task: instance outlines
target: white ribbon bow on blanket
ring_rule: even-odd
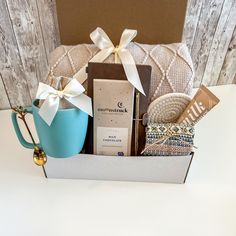
[[[57,90],[46,84],[40,82],[39,85],[36,97],[38,99],[45,99],[39,111],[39,114],[49,126],[50,126],[58,110],[60,102],[60,99],[63,98],[67,100],[67,101],[91,116],[92,116],[92,105],[91,98],[84,94],[83,93],[85,90],[83,86],[75,79],[72,79],[65,87],[63,90]]]
[[[127,46],[137,34],[137,30],[125,29],[122,34],[119,45],[116,48],[108,36],[101,28],[97,28],[97,29],[93,31],[90,35],[91,39],[94,43],[100,50],[89,62],[102,62],[109,56],[113,53],[115,54],[115,63],[117,63],[119,58],[124,68],[125,73],[129,82],[139,91],[144,95],[145,95],[139,76],[136,66],[135,62],[131,54],[126,48]],[[86,69],[87,65],[83,66],[73,77],[76,78],[82,83],[87,79]]]

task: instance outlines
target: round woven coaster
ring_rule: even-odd
[[[148,115],[148,122],[153,123],[167,123],[176,122],[177,120],[183,112],[191,100],[191,99],[188,95],[181,93],[168,93],[154,100],[149,106],[147,111]]]

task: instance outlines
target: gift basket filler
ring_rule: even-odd
[[[203,84],[192,98],[192,92],[194,77],[193,63],[187,47],[184,43],[160,44],[144,44],[133,42],[138,30],[125,29],[121,35],[119,44],[115,45],[110,38],[102,28],[98,27],[89,34],[93,44],[78,44],[74,46],[60,45],[50,55],[50,69],[44,84],[40,81],[35,99],[30,107],[14,107],[12,114],[12,121],[18,138],[23,146],[34,150],[33,159],[36,164],[42,166],[46,177],[53,178],[74,178],[104,180],[115,180],[184,183],[193,157],[195,124],[220,101]],[[27,124],[25,117],[28,112],[32,114],[40,143],[36,143]],[[17,117],[23,121],[32,139],[32,144],[26,141],[20,131]]]

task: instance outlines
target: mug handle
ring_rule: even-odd
[[[14,128],[15,131],[19,141],[23,147],[30,149],[34,149],[35,145],[32,143],[27,142],[24,138],[19,127],[19,126],[17,118],[17,114],[16,112],[12,112],[11,117]],[[27,111],[25,112],[32,114],[32,107],[28,107],[24,109]],[[35,144],[38,146],[39,146],[39,144]]]

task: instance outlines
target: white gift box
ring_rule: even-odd
[[[45,175],[48,178],[78,179],[100,180],[129,181],[151,182],[170,183],[176,183],[181,184],[185,183],[194,153],[187,156],[134,156],[130,157],[122,156],[106,156],[85,154],[81,154],[68,158],[58,158],[48,157],[48,160],[44,167]]]
[[[143,10],[146,5],[146,1],[140,1],[138,5],[135,1],[120,1],[116,3],[113,1],[106,1],[106,6],[107,10],[105,15],[101,15],[97,10],[97,5],[102,5],[101,1],[93,1],[93,7],[85,1],[81,0],[73,0],[73,4],[68,5],[65,1],[57,1],[58,19],[60,28],[61,42],[63,44],[91,43],[88,39],[89,33],[98,26],[104,28],[109,34],[115,43],[119,43],[120,36],[123,29],[131,26],[141,32],[138,36],[137,41],[154,44],[161,43],[173,43],[181,41],[187,1],[176,2],[172,1],[153,2],[148,15]],[[132,157],[118,156],[104,156],[85,154],[81,154],[68,158],[58,158],[48,157],[48,160],[44,167],[45,176],[49,178],[89,179],[98,180],[135,181],[148,182],[177,183],[184,183],[186,179],[191,163],[193,157],[193,153],[188,156],[136,156]],[[168,22],[164,21],[164,15],[173,15],[174,13],[175,17],[169,18]],[[130,14],[130,9],[136,3],[136,9],[135,14]],[[84,9],[81,12],[71,11],[70,7],[74,9],[79,6],[79,9]],[[122,11],[116,11],[116,18],[114,18],[114,9],[122,7]],[[74,24],[68,25],[68,22],[76,22],[77,27],[69,27]],[[139,20],[137,22],[137,16],[139,16]],[[114,19],[120,19],[118,22]],[[152,26],[154,21],[155,27]],[[171,2],[172,7],[169,7]]]

